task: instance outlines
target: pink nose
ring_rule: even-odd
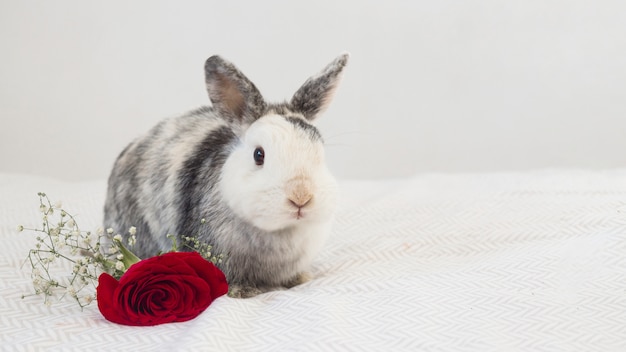
[[[305,196],[293,197],[288,199],[290,203],[291,204],[295,207],[299,209],[300,209],[310,203],[312,196],[308,195],[303,195]]]

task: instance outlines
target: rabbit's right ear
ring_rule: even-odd
[[[231,63],[218,56],[212,56],[205,62],[205,79],[208,93],[213,106],[216,109],[224,116],[236,122],[249,124],[255,121],[265,110],[266,104],[260,93],[253,83],[246,77]]]
[[[345,52],[328,65],[321,72],[307,80],[297,91],[292,98],[291,103],[292,109],[303,114],[307,120],[312,121],[316,119],[328,106],[341,79],[343,70],[347,63],[349,58],[349,54]]]

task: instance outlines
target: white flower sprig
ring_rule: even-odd
[[[99,275],[103,272],[107,272],[118,278],[126,271],[125,263],[119,258],[121,250],[118,242],[110,239],[113,232],[110,228],[106,233],[101,228],[95,232],[81,230],[78,226],[73,215],[62,209],[61,203],[52,203],[44,192],[38,193],[40,203],[39,208],[42,214],[42,228],[27,228],[22,225],[18,226],[18,231],[31,231],[37,233],[35,248],[30,250],[26,262],[30,264],[32,269],[31,273],[34,289],[34,295],[43,295],[45,304],[50,306],[52,297],[62,298],[68,296],[72,298],[83,308],[94,301],[94,293]],[[68,270],[68,262],[72,272],[57,278],[55,269]],[[108,247],[107,254],[103,252],[104,246]]]
[[[45,304],[50,306],[53,298],[62,299],[67,296],[75,300],[82,309],[95,301],[95,291],[100,274],[107,273],[118,279],[122,276],[131,265],[141,260],[127,248],[135,245],[137,229],[133,226],[128,229],[127,243],[123,244],[123,237],[110,228],[106,230],[100,229],[94,232],[80,230],[74,216],[63,209],[61,203],[53,204],[45,193],[39,192],[39,209],[42,214],[42,228],[27,228],[22,225],[17,227],[18,232],[29,231],[37,233],[35,248],[30,250],[25,262],[31,265],[31,274],[34,290],[33,294],[21,296],[43,295]],[[213,255],[211,251],[212,247],[199,241],[195,238],[183,236],[182,249],[198,252],[202,256],[215,264],[222,263],[223,255]],[[172,251],[178,251],[176,236],[167,235],[172,241]],[[202,218],[201,223],[206,223]]]

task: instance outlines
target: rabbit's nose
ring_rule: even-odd
[[[313,196],[313,191],[311,183],[307,178],[301,177],[296,177],[287,182],[286,188],[286,197],[289,204],[299,209],[300,209],[311,203]]]
[[[299,209],[303,208],[304,207],[308,204],[309,204],[312,198],[312,195],[308,194],[302,194],[304,195],[293,196],[289,198],[288,199],[290,203],[290,204]]]

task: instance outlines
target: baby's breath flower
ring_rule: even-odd
[[[62,203],[61,201],[57,201],[56,203],[55,201],[54,207],[58,209],[60,209],[62,207]]]
[[[35,295],[43,295],[45,304],[49,306],[54,298],[73,297],[82,309],[96,299],[92,291],[87,294],[82,290],[88,287],[95,288],[99,275],[104,272],[119,276],[132,264],[141,260],[121,244],[124,236],[115,233],[112,228],[99,228],[94,232],[81,232],[72,215],[64,211],[60,202],[53,203],[44,193],[39,192],[40,201],[39,208],[44,222],[36,229],[25,228],[21,225],[17,227],[18,231],[29,230],[35,232],[36,238],[35,249],[30,250],[27,262],[31,264],[31,278]],[[181,236],[180,246],[199,253],[212,262],[221,262],[222,255],[212,256],[211,247],[195,238]],[[129,246],[135,245],[137,228],[133,226],[128,229],[127,241]],[[172,250],[177,251],[177,236],[169,235],[167,237],[172,240]],[[59,262],[70,265],[57,268],[55,266]],[[61,279],[57,279],[58,269],[63,271]],[[206,219],[201,219],[201,223],[205,223]],[[113,242],[108,241],[112,238]]]
[[[200,224],[205,224],[206,223],[206,219],[204,218],[202,218],[200,222],[202,223]]]
[[[40,288],[42,283],[42,279],[38,276],[37,276],[32,279],[33,286],[37,289]]]
[[[90,247],[92,244],[92,238],[93,240],[91,233],[87,232],[85,235],[80,237],[80,241],[81,245],[88,247]]]
[[[55,241],[56,250],[58,251],[62,250],[66,248],[66,244],[62,241],[59,240]],[[54,254],[58,257],[59,256],[58,252],[57,254]]]

